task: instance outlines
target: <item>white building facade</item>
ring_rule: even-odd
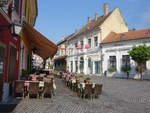
[[[150,33],[148,33],[150,30],[150,29],[146,29],[144,30],[130,31],[128,32],[115,35],[110,34],[106,39],[102,41],[102,45],[103,63],[102,61],[103,67],[103,74],[104,72],[106,76],[111,77],[116,77],[127,78],[127,73],[123,72],[122,69],[124,67],[130,67],[129,74],[129,78],[138,79],[140,79],[140,74],[136,72],[137,64],[137,63],[130,58],[128,51],[131,50],[134,46],[145,45],[150,45]],[[146,64],[147,71],[144,73],[143,78],[144,79],[150,79],[150,61],[147,61]],[[109,72],[110,67],[112,70],[112,68],[115,69],[114,72]]]
[[[93,19],[88,18],[88,20],[87,24],[80,29],[75,32],[74,34],[67,38],[67,44],[66,48],[67,54],[67,70],[70,72],[76,73],[80,73],[92,75],[101,75],[103,71],[102,64],[102,56],[101,51],[102,53],[101,46],[101,41],[107,37],[111,31],[113,31],[117,33],[126,32],[128,31],[128,28],[118,8],[114,9],[112,12],[108,12],[108,4],[104,4],[104,14],[103,16],[97,17],[97,16]]]

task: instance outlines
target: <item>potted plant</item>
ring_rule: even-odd
[[[109,68],[108,71],[109,72],[111,73],[116,71],[116,68]]]
[[[91,79],[92,78],[88,77],[85,79],[87,83],[91,83]]]
[[[122,72],[126,73],[127,77],[128,79],[129,77],[129,72],[131,68],[129,67],[124,67],[124,65],[121,69]]]

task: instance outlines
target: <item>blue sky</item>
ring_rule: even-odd
[[[120,8],[120,9],[125,20],[128,25],[129,29],[134,29],[132,28],[139,29],[150,28],[150,0],[38,0],[38,16],[36,21],[35,28],[50,40],[56,43],[64,37],[67,36],[72,33],[77,29],[82,28],[80,27],[87,23],[87,17],[89,16],[93,18],[96,12],[99,16],[103,15],[103,4],[105,3],[109,3],[109,11],[113,11],[112,10],[117,7]]]

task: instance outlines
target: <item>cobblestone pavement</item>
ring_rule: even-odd
[[[20,102],[17,106],[13,112],[14,113],[150,113],[150,81],[139,81],[122,79],[106,78],[100,79],[100,77],[93,77],[92,79],[96,82],[102,82],[104,86],[103,89],[102,95],[97,99],[90,100],[88,99],[82,99],[78,97],[77,96],[74,92],[67,88],[61,80],[56,78],[55,80],[57,85],[56,96],[50,99],[25,99]]]

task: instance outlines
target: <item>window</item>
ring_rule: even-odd
[[[91,48],[91,39],[88,39],[88,43]]]
[[[78,44],[79,43],[75,43],[75,47],[77,48]]]
[[[116,69],[116,56],[109,56],[109,65],[110,63],[109,68]]]
[[[128,55],[122,55],[122,68],[130,68],[130,56]]]
[[[20,0],[15,0],[14,3],[15,10],[18,14],[19,16],[20,14]]]
[[[83,41],[80,41],[81,47],[83,50],[83,45],[84,45]]]
[[[94,37],[94,43],[95,47],[98,46],[98,37]]]

